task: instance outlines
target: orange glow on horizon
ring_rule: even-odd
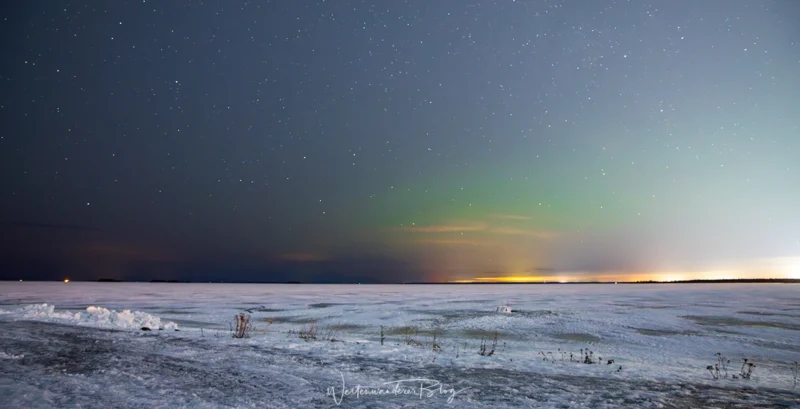
[[[535,283],[546,282],[550,283],[563,282],[639,282],[646,281],[665,282],[699,280],[773,279],[800,279],[800,257],[795,256],[775,257],[744,259],[726,264],[708,265],[705,269],[679,270],[668,269],[651,271],[624,271],[594,272],[582,270],[564,271],[539,271],[523,268],[523,261],[511,260],[502,268],[471,277],[462,275],[457,278],[452,275],[444,282],[459,283]],[[532,271],[546,274],[544,275],[531,275]],[[503,271],[512,271],[508,273]]]
[[[500,276],[496,277],[477,277],[472,279],[458,280],[451,281],[453,282],[467,283],[478,282],[503,282],[514,283],[537,282],[541,282],[548,281],[547,277],[527,276]]]
[[[541,283],[548,282],[552,283],[559,282],[563,283],[570,282],[633,282],[650,281],[665,282],[695,280],[722,280],[735,279],[800,278],[795,271],[791,271],[787,274],[775,273],[756,273],[744,271],[736,271],[718,270],[716,271],[688,272],[664,272],[620,274],[601,274],[578,272],[570,272],[557,275],[547,276],[512,275],[484,277],[478,277],[467,279],[448,280],[452,283]]]

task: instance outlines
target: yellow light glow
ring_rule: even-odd
[[[64,279],[64,283],[68,283],[71,281],[68,279]]]
[[[800,262],[797,262],[788,266],[788,276],[793,279],[800,279]]]
[[[536,282],[540,282],[545,281],[546,277],[528,276],[500,276],[496,277],[477,277],[472,279],[458,280],[452,282],[469,283],[477,283],[481,282],[492,283],[517,283]]]
[[[711,280],[744,278],[748,275],[737,274],[731,271],[721,270],[709,270],[711,271],[688,272],[666,272],[615,274],[594,274],[585,272],[563,273],[558,275],[546,276],[512,275],[506,276],[480,277],[450,281],[456,283],[537,283],[558,282],[562,283],[595,281],[604,282],[632,282],[651,281],[666,282],[690,280],[696,279]],[[796,268],[786,275],[790,277],[800,276],[800,263]]]

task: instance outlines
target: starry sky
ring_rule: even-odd
[[[3,174],[0,192],[0,279],[93,279],[227,281],[376,282],[476,280],[610,280],[765,277],[800,278],[800,1],[741,0],[597,1],[314,0],[302,1],[31,1],[4,1],[0,10],[0,162]]]

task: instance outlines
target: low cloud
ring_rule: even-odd
[[[541,231],[507,227],[499,227],[491,229],[491,232],[496,234],[503,235],[515,235],[533,237],[544,239],[551,239],[556,237],[558,235],[556,233],[547,231]]]
[[[523,221],[531,220],[531,217],[527,216],[510,214],[495,214],[491,216],[498,219],[508,220],[512,220]]]
[[[314,253],[301,252],[297,253],[287,253],[279,255],[278,259],[283,261],[302,262],[314,262],[325,261],[329,259],[328,257],[322,254]]]
[[[462,246],[481,247],[485,247],[494,246],[491,242],[479,240],[461,239],[456,238],[454,239],[424,239],[415,241],[415,243],[422,244],[436,245],[443,246]]]
[[[528,269],[524,271],[527,273],[554,273],[558,271],[557,269],[551,268],[531,268],[533,269]]]
[[[487,229],[486,224],[460,225],[446,225],[409,226],[407,226],[396,228],[394,230],[417,233],[445,233],[468,232],[483,231]]]

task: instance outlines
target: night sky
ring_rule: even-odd
[[[800,278],[800,2],[792,0],[546,1],[345,1],[5,1],[0,12],[0,163],[3,169],[0,190],[0,279],[96,279],[226,281],[381,282],[460,280],[514,276],[521,280],[587,280],[769,277]]]

